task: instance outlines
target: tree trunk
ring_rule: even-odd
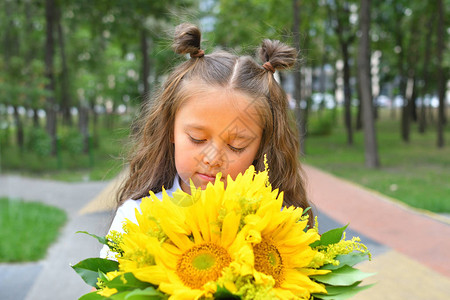
[[[415,74],[414,74],[412,78],[412,85],[411,104],[411,119],[413,122],[417,122],[418,121],[417,106],[416,102],[417,96],[417,82]]]
[[[79,120],[78,124],[80,132],[83,138],[83,153],[88,153],[89,149],[89,108],[85,103],[84,105],[83,100],[81,100],[80,103],[78,117],[79,115]]]
[[[24,149],[24,135],[23,124],[20,116],[18,110],[18,106],[16,105],[13,106],[14,112],[14,118],[16,129],[16,134],[17,144],[19,147],[20,151],[23,151]]]
[[[71,99],[69,83],[69,71],[67,65],[67,60],[66,56],[65,47],[64,35],[61,20],[61,12],[59,7],[57,7],[57,13],[56,11],[57,17],[57,24],[58,40],[60,49],[61,59],[61,108],[63,119],[63,123],[67,125],[72,126],[72,122],[70,110],[71,103]]]
[[[142,66],[142,76],[143,88],[143,92],[141,96],[141,101],[144,102],[148,98],[150,90],[149,82],[150,70],[149,54],[148,53],[149,50],[148,43],[147,33],[145,28],[141,28],[141,44]]]
[[[405,50],[403,46],[403,32],[396,32],[396,45],[400,46],[401,52],[396,56],[398,57],[397,64],[397,72],[400,79],[399,86],[399,94],[403,100],[403,104],[401,110],[401,122],[400,126],[401,132],[401,137],[403,141],[408,142],[409,140],[409,134],[407,126],[407,121],[409,125],[409,118],[410,114],[407,105],[406,92],[407,86],[407,82],[405,74],[404,61],[404,54]]]
[[[421,91],[422,103],[420,111],[419,120],[419,126],[418,128],[420,133],[425,133],[427,123],[426,118],[426,110],[425,97],[428,91],[429,75],[429,68],[431,52],[431,39],[433,28],[434,12],[429,18],[427,25],[428,30],[426,35],[425,50],[424,57],[423,72],[422,76],[424,81]]]
[[[299,64],[296,64],[294,71],[294,97],[296,104],[296,108],[295,108],[297,128],[298,128],[300,145],[301,154],[305,153],[306,124],[306,108],[302,103],[301,91],[302,87],[301,80],[301,68]],[[300,0],[293,0],[293,26],[292,30],[293,34],[294,46],[299,53],[300,50],[300,36],[299,32],[300,22]]]
[[[326,77],[325,66],[327,63],[327,55],[325,46],[325,42],[324,40],[323,48],[324,52],[322,56],[319,79],[319,91],[322,96],[321,103],[320,102],[318,113],[320,117],[322,112],[324,110],[326,106],[325,95],[327,91],[326,86]]]
[[[33,4],[29,1],[25,1],[25,30],[28,38],[31,42],[27,43],[25,58],[25,62],[27,66],[31,66],[34,58],[38,52],[38,47],[41,46],[37,43],[33,43],[33,40],[30,39],[34,30],[33,21],[33,16],[35,16],[35,12],[33,8]],[[33,112],[32,119],[32,123],[34,128],[39,128],[39,118],[37,112],[36,97],[27,95],[26,97],[29,98],[29,105]],[[36,76],[29,71],[27,78],[26,83],[27,88],[34,88],[37,86],[33,81],[33,76]]]
[[[413,91],[414,79],[409,77],[406,86],[405,96],[403,105],[402,109],[401,122],[401,128],[402,140],[407,143],[410,141],[410,123],[412,112],[412,101],[413,103],[412,95]]]
[[[361,0],[360,15],[360,29],[362,34],[360,40],[358,59],[358,71],[361,96],[361,100],[363,120],[363,124],[365,147],[365,165],[370,168],[376,168],[380,166],[379,160],[374,118],[372,100],[371,82],[370,73],[370,38],[369,34],[370,24],[370,0]]]
[[[418,91],[417,84],[418,82],[416,74],[414,78],[413,76],[413,81],[412,100],[412,104],[411,102],[412,108],[411,117],[413,121],[413,122],[417,123],[418,121],[418,109],[417,105]]]
[[[444,138],[445,112],[444,113],[445,105],[445,94],[446,86],[445,88],[446,78],[442,61],[443,63],[443,53],[445,49],[445,42],[444,40],[445,36],[444,13],[444,9],[443,0],[438,0],[438,18],[437,35],[438,39],[437,44],[437,61],[439,62],[437,70],[438,91],[439,99],[438,115],[437,130],[437,144],[438,148],[443,148],[445,143]]]
[[[357,89],[358,97],[358,103],[356,120],[355,129],[357,131],[361,130],[363,128],[362,113],[362,109],[363,104],[362,97],[361,85],[359,84]],[[359,70],[358,71],[359,73]]]
[[[350,77],[350,73],[348,45],[346,42],[341,43],[341,48],[343,56],[343,61],[344,65],[343,68],[344,90],[344,120],[347,132],[347,145],[353,145],[353,133],[351,113],[351,96]]]
[[[99,142],[100,138],[98,130],[99,124],[99,117],[97,112],[95,108],[95,100],[91,100],[90,103],[90,111],[92,118],[92,131],[93,145],[97,146]]]
[[[2,50],[3,56],[3,64],[1,72],[5,71],[5,74],[10,76],[5,83],[17,89],[22,80],[13,66],[10,65],[11,59],[15,56],[19,55],[20,45],[18,30],[14,22],[14,14],[18,9],[18,5],[17,1],[4,1],[4,10],[5,20],[2,20],[6,26],[2,32],[4,37]],[[23,126],[18,112],[18,108],[21,104],[20,97],[18,92],[9,92],[6,101],[6,106],[11,105],[13,106],[13,115],[16,128],[16,140],[20,150],[23,151],[24,147]],[[0,91],[0,93],[5,93],[5,91]]]
[[[53,35],[54,29],[55,13],[54,9],[55,5],[55,0],[46,0],[45,4],[46,20],[46,33],[45,56],[45,66],[46,64],[45,74],[48,80],[45,88],[51,94],[47,96],[46,107],[46,117],[47,121],[46,126],[47,131],[51,138],[51,151],[52,155],[56,155],[57,147],[56,127],[57,125],[55,105],[56,106],[54,95],[54,86],[55,88],[54,79],[53,61],[54,55],[54,39]]]
[[[418,122],[418,132],[422,134],[424,134],[426,130],[426,125],[427,125],[426,121],[426,117],[425,98],[425,94],[422,94],[420,112],[419,111]]]
[[[335,22],[334,30],[337,36],[339,44],[341,49],[343,62],[343,78],[344,100],[344,121],[347,133],[347,145],[353,145],[353,133],[351,111],[351,103],[350,68],[349,59],[350,61],[349,47],[353,41],[356,35],[351,29],[349,25],[345,20],[350,17],[349,3],[346,1],[333,1],[335,7],[334,11],[328,1],[326,5],[330,18]]]
[[[418,45],[420,41],[419,21],[420,20],[416,19],[411,22],[411,38],[410,38],[407,50],[402,52],[406,52],[407,63],[406,67],[407,73],[407,79],[405,91],[404,96],[406,103],[403,107],[402,112],[402,137],[405,142],[409,142],[410,138],[410,125],[411,121],[417,121],[417,107],[415,102],[416,94],[416,86],[417,62],[419,58]]]
[[[34,128],[39,128],[40,126],[39,122],[39,118],[38,109],[37,108],[33,108],[33,124]]]

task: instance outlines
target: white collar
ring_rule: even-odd
[[[166,194],[167,193],[169,197],[172,197],[172,194],[179,189],[182,190],[180,184],[180,178],[177,173],[174,179],[173,184],[171,188],[166,190]]]

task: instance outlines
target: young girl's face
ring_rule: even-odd
[[[175,115],[174,134],[175,156],[175,164],[180,180],[180,184],[183,191],[190,193],[189,178],[193,181],[195,186],[205,189],[208,182],[213,182],[218,172],[222,172],[222,180],[226,185],[226,179],[229,174],[234,179],[239,173],[243,173],[254,161],[260,145],[262,134],[262,127],[256,109],[252,103],[252,99],[247,95],[236,91],[220,88],[209,88],[205,91],[199,92],[192,83],[188,85],[194,95],[184,102]]]

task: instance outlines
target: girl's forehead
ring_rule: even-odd
[[[191,93],[183,103],[179,109],[175,117],[175,122],[181,122],[192,129],[198,129],[204,127],[211,127],[211,123],[219,124],[230,134],[240,135],[238,129],[248,126],[262,128],[263,123],[260,114],[260,110],[257,109],[255,100],[246,94],[235,90],[222,88],[211,88],[204,90],[196,90]]]

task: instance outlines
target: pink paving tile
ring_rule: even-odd
[[[309,196],[314,206],[333,217],[339,222],[345,224],[350,223],[351,227],[374,240],[392,248],[414,259],[450,278],[450,226],[405,206],[394,202],[383,196],[309,166],[304,166],[307,174],[307,179]]]

